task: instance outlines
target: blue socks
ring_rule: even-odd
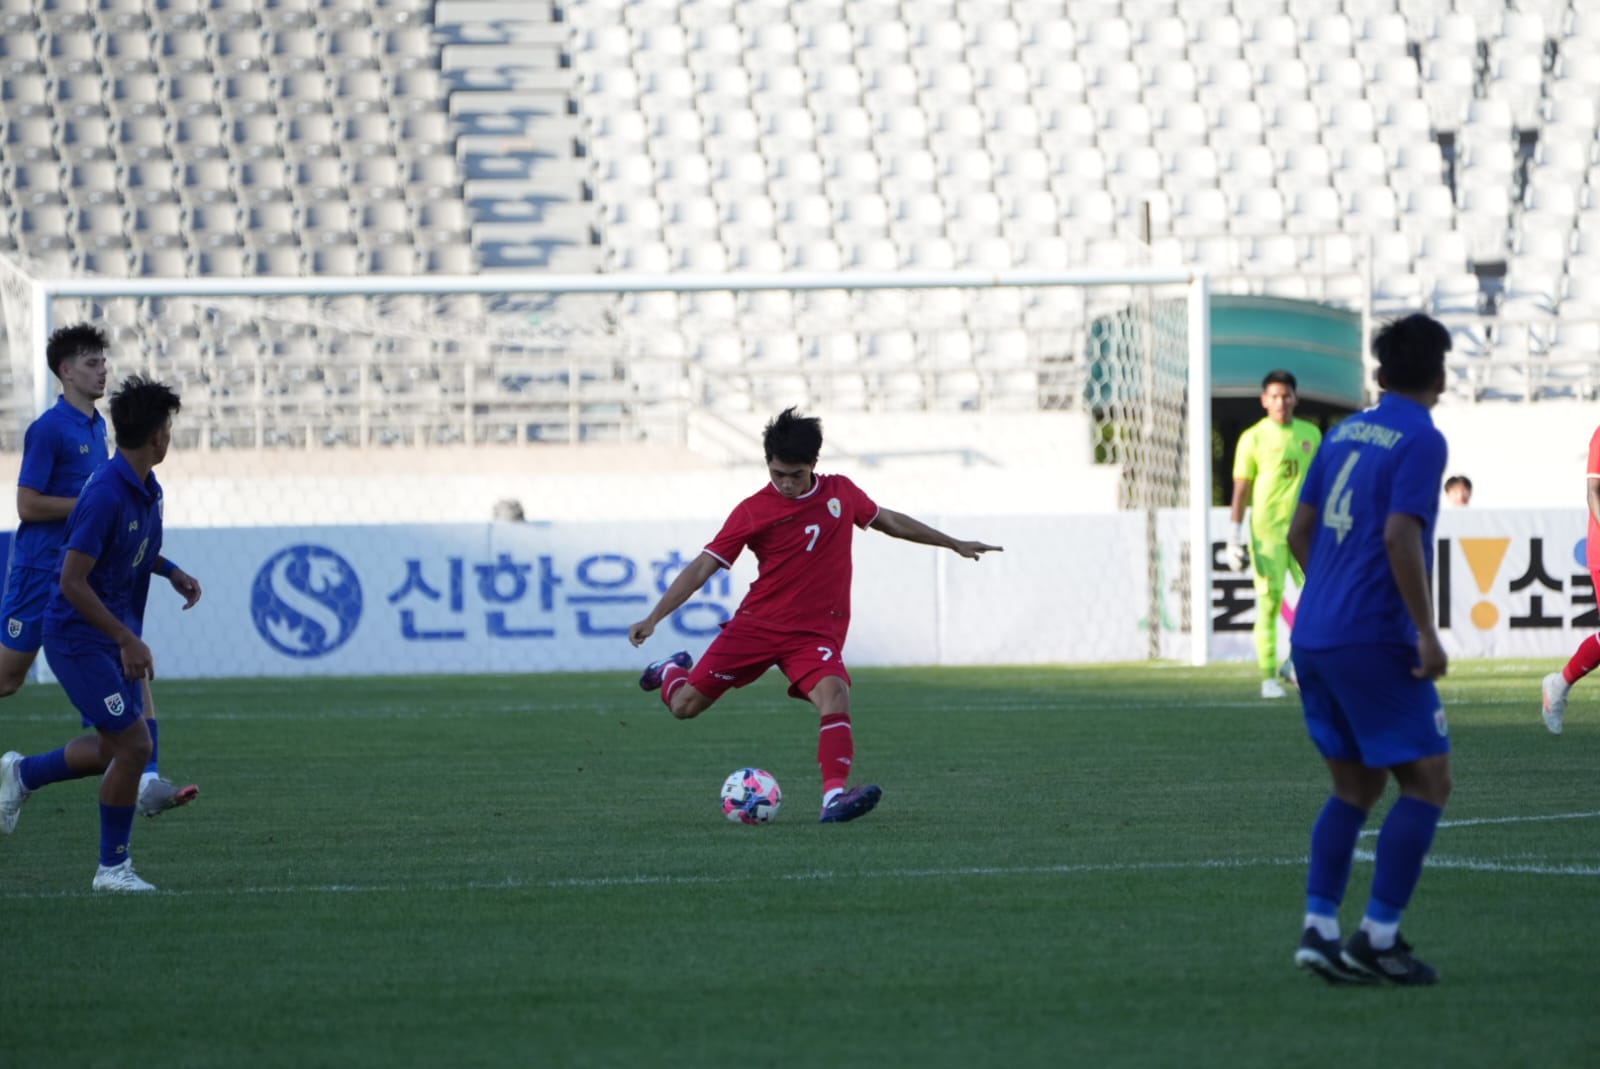
[[[81,778],[91,773],[76,773],[68,767],[65,756],[65,746],[44,754],[26,757],[19,763],[18,770],[23,789],[32,792],[54,783]]]
[[[65,746],[46,753],[22,758],[18,769],[23,789],[32,792],[55,783],[81,778],[91,774],[75,772],[68,767],[65,756]],[[152,739],[152,751],[144,773],[151,775],[157,774],[158,730],[156,720],[147,720],[146,724]]]
[[[1379,834],[1376,851],[1376,867],[1366,916],[1377,923],[1397,925],[1420,879],[1424,859],[1430,848],[1443,809],[1412,797],[1402,795],[1389,812]]]
[[[156,719],[150,718],[145,721],[151,740],[151,753],[144,773],[150,775],[158,775],[159,739],[158,727]]]
[[[1424,863],[1443,809],[1407,795],[1401,795],[1391,808],[1380,831],[1375,852],[1376,863],[1370,896],[1362,925],[1379,950],[1393,944],[1400,919],[1420,879]],[[1306,926],[1314,928],[1325,938],[1338,937],[1338,913],[1351,873],[1354,853],[1367,813],[1335,797],[1330,797],[1313,826],[1306,898]]]
[[[128,859],[131,833],[136,807],[132,805],[116,806],[100,803],[101,827],[100,864],[107,867],[117,866]]]
[[[1317,925],[1325,937],[1334,938],[1338,931],[1337,916],[1349,879],[1359,834],[1367,818],[1367,812],[1330,795],[1312,829],[1310,861],[1307,880],[1307,919],[1331,920],[1331,925]]]

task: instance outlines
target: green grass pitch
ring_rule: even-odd
[[[1454,735],[1456,791],[1404,929],[1445,978],[1434,990],[1334,989],[1294,969],[1308,835],[1327,783],[1293,702],[1263,703],[1245,666],[858,670],[854,691],[858,781],[884,785],[882,806],[853,825],[818,826],[815,717],[771,676],[691,722],[676,722],[626,674],[354,680],[157,682],[166,772],[202,785],[197,804],[135,827],[134,859],[162,894],[129,899],[90,895],[98,826],[91,781],[58,785],[33,796],[0,853],[0,1065],[11,1066],[780,1066],[1464,1066],[1592,1069],[1600,1063],[1600,690],[1577,689],[1565,736],[1551,737],[1538,720],[1540,663],[1460,663],[1441,685]],[[0,748],[35,752],[62,742],[78,723],[56,686],[34,686],[0,704]],[[745,763],[769,768],[785,788],[785,810],[769,827],[730,825],[716,808],[722,777]],[[1359,860],[1342,920],[1353,930],[1373,869]]]

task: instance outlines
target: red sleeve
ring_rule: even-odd
[[[731,567],[745,547],[755,528],[753,512],[747,500],[735,508],[713,540],[704,547],[704,551],[712,555],[726,567]]]
[[[857,528],[866,529],[878,515],[879,507],[867,494],[847,478],[839,477],[847,487],[852,510],[852,520]]]
[[[1600,429],[1598,427],[1590,441],[1587,466],[1587,476],[1593,478],[1600,477]]]

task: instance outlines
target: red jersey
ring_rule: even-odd
[[[1600,479],[1600,427],[1591,437],[1588,454],[1585,502],[1588,518],[1586,548],[1587,563],[1592,575],[1596,576],[1597,585],[1600,585],[1600,524],[1596,520],[1592,512],[1587,509],[1587,480]]]
[[[739,504],[705,550],[725,566],[731,566],[747,545],[755,555],[759,570],[737,613],[774,628],[844,634],[849,624],[853,527],[865,528],[878,516],[879,507],[845,476],[819,474],[811,491],[794,499],[785,498],[771,483]]]

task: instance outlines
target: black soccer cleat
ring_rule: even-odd
[[[838,795],[827,805],[822,808],[819,821],[823,823],[846,822],[851,821],[868,813],[876,806],[881,798],[882,790],[876,785],[865,785],[844,792]]]
[[[1394,946],[1380,951],[1373,948],[1367,932],[1360,930],[1355,933],[1346,944],[1341,954],[1342,962],[1350,968],[1365,974],[1375,981],[1404,986],[1423,986],[1435,984],[1440,980],[1437,971],[1413,955],[1411,946],[1397,934]]]
[[[693,659],[687,651],[679,651],[669,656],[650,663],[644,670],[639,681],[640,688],[648,692],[659,689],[662,685],[662,677],[667,667],[673,665],[686,669],[692,668]]]
[[[1306,928],[1303,934],[1294,957],[1295,964],[1335,985],[1370,984],[1374,982],[1371,977],[1346,965],[1342,959],[1340,943],[1336,938],[1322,938],[1314,928]]]

